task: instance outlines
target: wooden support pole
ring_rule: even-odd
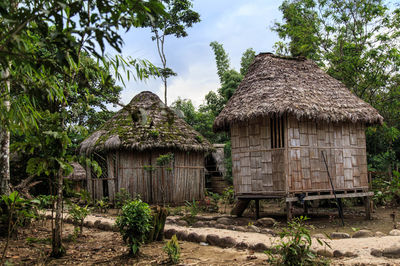
[[[255,199],[256,216],[257,221],[259,218],[260,220],[260,210],[259,199]]]
[[[309,212],[308,205],[307,201],[304,201],[303,205],[304,209],[304,215],[308,215]]]
[[[286,203],[286,207],[287,221],[289,221],[293,218],[292,214],[293,216],[292,211],[292,203],[293,202],[289,201],[287,202]]]
[[[364,197],[364,202],[365,208],[366,218],[367,220],[371,220],[371,206],[370,197],[366,196],[368,197]]]

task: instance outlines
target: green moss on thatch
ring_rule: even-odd
[[[181,150],[188,150],[207,151],[212,149],[212,145],[183,120],[178,117],[172,110],[165,106],[157,96],[150,92],[142,92],[133,98],[131,102],[116,114],[99,129],[82,142],[80,149],[80,153],[89,153],[93,150],[126,149],[132,149],[141,150],[157,148],[173,148]]]

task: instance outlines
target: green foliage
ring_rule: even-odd
[[[174,154],[172,153],[166,153],[168,154],[161,155],[156,159],[156,163],[158,167],[159,166],[162,167],[167,165],[171,163],[174,159]]]
[[[191,225],[197,221],[197,215],[200,211],[200,207],[198,203],[193,198],[193,200],[192,202],[186,201],[185,204],[185,208],[189,213],[190,214],[186,214],[182,219],[186,221],[189,225]]]
[[[225,176],[226,182],[227,180],[229,184],[233,184],[232,164],[231,146],[231,142],[230,140],[226,142],[224,148],[224,154],[225,160],[224,162],[226,170]]]
[[[305,228],[304,222],[309,218],[301,216],[295,218],[288,222],[288,226],[282,230],[282,231],[279,235],[280,239],[280,243],[272,248],[272,249],[264,252],[269,256],[268,262],[275,265],[323,265],[328,263],[319,260],[316,256],[311,250],[312,241],[309,229]],[[329,247],[328,242],[317,239],[318,243],[322,246],[325,245]],[[278,254],[278,257],[274,256],[273,253]]]
[[[214,51],[217,68],[217,73],[220,79],[220,83],[222,84],[224,80],[223,75],[229,70],[230,66],[230,62],[229,55],[228,55],[223,47],[223,45],[215,41],[214,41],[210,43],[210,45]]]
[[[179,263],[180,255],[180,248],[176,235],[173,235],[171,239],[168,241],[164,247],[164,250],[167,254],[169,258],[169,260],[172,264],[176,264]]]
[[[155,130],[151,130],[149,133],[150,136],[154,138],[158,138],[160,134],[159,131]]]
[[[380,176],[373,178],[372,183],[372,188],[374,192],[374,196],[372,198],[375,205],[388,206],[392,205],[395,206],[400,204],[400,173],[397,171],[393,171],[393,175],[394,176],[390,177],[386,175]]]
[[[82,234],[83,232],[83,226],[85,218],[89,215],[90,211],[89,207],[87,205],[84,207],[82,207],[76,204],[72,203],[71,203],[69,207],[69,209],[68,213],[71,217],[73,221],[73,223],[75,227],[75,232],[78,232],[78,228],[79,230],[79,234]]]
[[[117,225],[125,243],[127,243],[130,249],[130,254],[135,256],[138,254],[140,246],[145,240],[147,235],[151,229],[151,221],[152,217],[150,207],[139,199],[130,202],[123,206],[121,215],[117,217],[116,224]]]
[[[220,202],[221,197],[218,193],[214,193],[206,190],[204,202],[205,204],[205,211],[210,212],[218,212],[219,207],[218,206],[219,200]]]
[[[125,188],[121,188],[119,192],[116,193],[115,198],[115,207],[119,209],[123,207],[126,204],[132,200],[132,196],[131,195]]]
[[[155,206],[151,207],[151,214],[152,218],[151,223],[151,229],[147,235],[146,238],[146,242],[158,241],[162,241],[164,238],[164,229],[167,217],[169,213],[169,211],[167,208],[159,206]]]
[[[102,198],[104,199],[98,200],[96,202],[96,208],[102,213],[106,213],[107,211],[110,207],[110,205],[107,197]]]
[[[5,236],[10,236],[17,231],[19,227],[24,226],[30,224],[31,220],[36,217],[34,207],[35,202],[32,202],[21,197],[17,191],[13,191],[10,195],[2,195],[0,199],[0,235]]]
[[[254,49],[250,48],[248,48],[243,54],[241,60],[241,64],[240,73],[243,77],[247,74],[248,70],[249,67],[254,60],[256,55]]]
[[[235,201],[235,196],[233,186],[231,186],[227,188],[223,191],[222,197],[223,201],[227,204],[233,204]]]

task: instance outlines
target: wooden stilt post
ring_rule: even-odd
[[[259,199],[255,199],[256,216],[257,221],[259,218],[260,220],[260,210]]]
[[[286,207],[287,221],[289,221],[293,218],[292,215],[293,215],[292,212],[292,202],[288,201],[290,202],[286,202]]]
[[[303,205],[304,209],[304,215],[308,215],[309,212],[308,205],[307,201],[304,201]]]
[[[364,197],[364,202],[365,208],[366,218],[367,220],[371,220],[371,206],[370,197],[368,196],[366,197]]]

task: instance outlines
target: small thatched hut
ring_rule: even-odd
[[[73,168],[73,172],[64,178],[70,181],[72,185],[72,189],[78,192],[85,188],[86,178],[86,172],[85,168],[80,165],[80,164],[76,162],[72,162],[71,165]]]
[[[256,57],[247,74],[234,94],[215,121],[214,130],[229,130],[231,135],[234,186],[236,194],[240,199],[286,198],[289,217],[291,208],[290,203],[298,198],[310,200],[334,197],[328,174],[327,167],[338,197],[366,197],[371,195],[368,188],[365,130],[366,125],[382,123],[383,119],[376,110],[353,94],[339,81],[329,76],[312,61],[301,58],[280,57],[269,53],[261,53]],[[327,168],[324,161],[326,157]]]
[[[100,178],[96,177],[91,168],[87,166],[88,180],[88,191],[97,199],[107,196],[110,200],[114,200],[115,194],[125,188],[132,196],[139,195],[145,201],[149,203],[180,203],[193,200],[203,199],[205,183],[204,163],[205,153],[213,149],[211,144],[183,120],[176,115],[174,111],[164,105],[156,95],[150,92],[142,92],[134,97],[129,104],[118,112],[97,131],[84,140],[80,147],[80,153],[90,156],[100,164],[103,173]]]

